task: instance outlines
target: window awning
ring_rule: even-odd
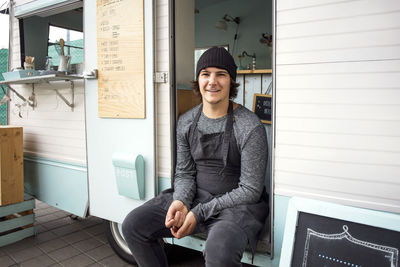
[[[15,18],[24,18],[36,15],[41,17],[45,17],[56,14],[72,10],[83,7],[83,0],[37,0],[21,5],[15,6]]]

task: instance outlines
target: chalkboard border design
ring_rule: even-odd
[[[292,197],[289,202],[288,207],[285,226],[279,266],[282,267],[290,267],[294,250],[294,246],[297,226],[299,215],[302,212],[352,222],[395,231],[400,232],[400,214],[389,213],[367,209],[353,207],[311,199],[299,197]]]
[[[376,250],[382,251],[391,254],[390,262],[392,267],[398,267],[398,258],[399,252],[397,248],[376,244],[369,242],[363,241],[353,237],[350,233],[347,225],[343,225],[343,232],[336,234],[330,234],[320,233],[310,228],[307,228],[307,236],[305,244],[305,251],[304,251],[302,267],[307,267],[307,262],[310,240],[312,236],[314,236],[325,239],[340,239],[346,238],[349,242]]]

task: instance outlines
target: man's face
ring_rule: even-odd
[[[207,67],[209,68],[202,69],[199,74],[198,81],[201,95],[202,95],[203,102],[205,101],[210,104],[217,104],[224,101],[229,101],[229,95],[231,80],[229,73],[226,70],[214,67]]]

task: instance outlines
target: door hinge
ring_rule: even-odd
[[[168,81],[168,72],[155,72],[154,77],[154,82],[157,83],[167,83]]]

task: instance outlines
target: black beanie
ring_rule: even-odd
[[[236,73],[237,67],[232,56],[230,54],[225,48],[221,47],[212,47],[207,50],[202,54],[197,63],[196,72],[196,79],[198,79],[199,74],[202,69],[209,67],[215,67],[227,70],[227,71],[233,80],[236,81]]]

